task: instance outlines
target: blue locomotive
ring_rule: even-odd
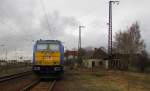
[[[52,77],[60,74],[64,72],[63,64],[64,58],[64,46],[63,46],[61,41],[57,40],[37,40],[34,46],[33,51],[33,66],[32,68],[33,72],[42,77]]]

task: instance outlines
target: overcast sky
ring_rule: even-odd
[[[70,49],[77,48],[78,38],[78,26],[83,25],[86,27],[82,29],[82,46],[87,47],[91,46],[94,47],[98,47],[103,46],[107,48],[107,44],[108,28],[107,24],[108,22],[108,4],[109,0],[0,0],[0,52],[1,56],[0,58],[5,56],[6,50],[7,47],[9,59],[10,58],[18,56],[32,56],[32,47],[35,41],[39,39],[57,39],[63,42],[66,49]],[[149,23],[150,24],[150,0],[120,0],[120,5],[113,5],[113,37],[116,31],[127,29],[130,25],[136,21],[138,21],[140,26],[142,37],[146,44],[148,51],[150,48],[150,43],[149,39],[150,29]]]

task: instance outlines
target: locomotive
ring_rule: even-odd
[[[38,39],[34,45],[33,52],[33,62],[32,69],[34,73],[43,78],[47,77],[49,78],[54,77],[54,78],[59,75],[63,73],[64,71],[63,65],[64,55],[64,46],[63,46],[61,41],[57,40],[42,40],[40,39],[39,41]]]

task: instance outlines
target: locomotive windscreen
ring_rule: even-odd
[[[55,51],[59,51],[59,45],[57,44],[49,44],[49,50],[57,52]]]
[[[37,50],[41,51],[39,50],[43,51],[41,50],[46,50],[55,51],[53,52],[59,51],[59,44],[53,43],[41,43],[37,44]]]
[[[38,44],[37,46],[37,50],[46,50],[48,48],[48,44],[47,44],[41,43],[43,44]]]

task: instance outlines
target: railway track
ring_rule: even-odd
[[[39,80],[35,81],[28,85],[19,91],[52,91],[56,82],[56,80],[50,81],[44,81]]]
[[[33,71],[28,71],[24,72],[11,75],[0,77],[0,82],[4,82],[7,81],[21,77],[26,76],[33,73],[31,72]]]

